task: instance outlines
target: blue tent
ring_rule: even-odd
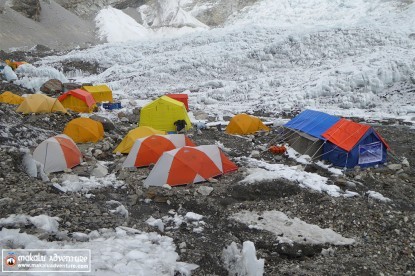
[[[324,142],[322,159],[331,162],[334,166],[350,168],[357,166],[364,167],[370,167],[378,164],[382,164],[386,162],[388,145],[380,135],[370,126],[357,123],[346,119],[342,119],[322,135],[328,140],[325,144]]]
[[[285,127],[296,130],[301,131],[307,134],[322,140],[327,140],[321,136],[325,132],[329,129],[329,128],[340,120],[340,118],[322,112],[311,110],[305,110],[284,125]]]

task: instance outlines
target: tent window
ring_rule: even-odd
[[[359,145],[359,158],[358,163],[361,164],[365,164],[377,162],[382,161],[383,153],[383,146],[381,142],[379,141],[380,142],[376,142],[368,144],[363,145]]]

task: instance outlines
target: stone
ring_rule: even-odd
[[[96,150],[95,151],[93,155],[96,157],[102,154],[104,152],[102,150],[98,149]]]
[[[254,158],[259,158],[260,156],[260,152],[257,150],[253,150],[251,153],[251,157]]]
[[[402,165],[402,166],[406,167],[410,167],[409,160],[408,162],[407,158],[404,157],[401,163]]]
[[[197,192],[201,194],[202,195],[206,196],[210,195],[210,194],[214,189],[212,187],[204,186],[200,186],[197,190]]]
[[[61,178],[62,182],[66,181],[73,182],[77,182],[79,181],[79,177],[77,175],[73,174],[63,174]],[[54,182],[56,181],[51,181]]]
[[[402,169],[402,164],[390,164],[386,166],[391,170],[393,170],[398,171]]]
[[[110,131],[115,129],[115,126],[113,122],[109,119],[102,116],[94,115],[93,114],[90,118],[90,119],[98,121],[102,123],[104,128],[104,131]]]
[[[108,169],[104,166],[98,163],[97,163],[94,169],[92,170],[91,175],[99,178],[106,176],[108,173]]]
[[[50,79],[41,86],[40,90],[46,94],[50,96],[54,96],[60,94],[63,90],[63,85],[61,81],[57,79]]]

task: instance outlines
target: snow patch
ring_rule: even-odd
[[[297,218],[292,219],[290,218],[282,212],[273,210],[275,211],[265,211],[261,213],[248,211],[243,211],[233,214],[230,218],[242,223],[246,224],[251,228],[269,231],[275,234],[281,243],[290,243],[294,242],[304,244],[322,244],[345,245],[349,245],[354,243],[355,239],[346,238],[328,228],[323,229],[316,225],[307,223]]]
[[[285,179],[295,183],[298,183],[300,187],[307,188],[321,192],[325,192],[334,197],[339,197],[342,193],[339,186],[327,184],[328,178],[319,175],[314,173],[305,172],[301,170],[301,167],[297,166],[289,166],[281,164],[271,164],[251,158],[243,158],[248,161],[247,167],[252,167],[247,169],[248,175],[240,182],[251,184],[257,182],[274,180],[279,179]]]

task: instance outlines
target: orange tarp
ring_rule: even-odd
[[[345,150],[346,151],[350,151],[366,133],[369,130],[370,126],[358,123],[342,118],[321,136],[325,138],[332,143]]]

